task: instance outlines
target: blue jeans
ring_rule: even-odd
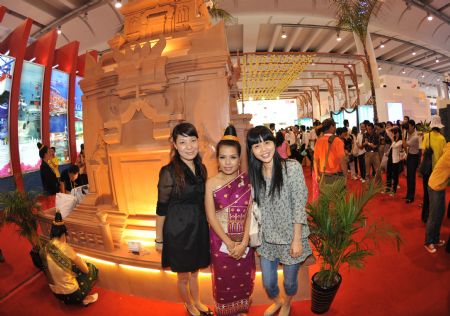
[[[429,211],[430,211],[426,225],[425,245],[433,244],[437,244],[440,239],[440,230],[443,219],[445,212],[445,189],[440,191],[436,191],[428,186],[429,206]]]
[[[277,270],[279,262],[279,259],[275,259],[274,261],[269,260],[261,256],[260,259],[260,263],[262,274],[263,284],[267,294],[272,299],[278,296],[280,291],[278,285],[278,275]],[[290,265],[283,265],[283,270],[284,280],[283,282],[286,295],[290,296],[294,296],[297,292],[298,288],[298,272],[300,267],[300,263],[296,264]]]

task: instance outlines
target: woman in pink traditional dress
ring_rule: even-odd
[[[249,309],[251,295],[253,290],[255,274],[255,261],[253,248],[248,248],[250,223],[249,208],[251,204],[251,188],[247,174],[239,172],[241,148],[234,127],[229,125],[223,137],[217,146],[217,155],[219,167],[219,174],[207,180],[205,196],[206,212],[210,228],[211,264],[215,310],[217,315],[246,315]]]

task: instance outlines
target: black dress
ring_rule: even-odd
[[[40,168],[40,174],[44,192],[47,195],[54,195],[59,192],[60,192],[59,182],[54,172],[50,166],[43,159]]]
[[[196,176],[186,164],[181,163],[185,176],[185,186],[181,193],[175,193],[175,183],[174,168],[171,162],[160,170],[158,186],[158,193],[157,214],[165,217],[163,231],[162,268],[170,267],[173,272],[193,272],[206,267],[210,265],[209,227],[207,221],[204,204],[205,186],[205,182],[201,176]],[[196,174],[199,175],[201,170],[197,167]]]

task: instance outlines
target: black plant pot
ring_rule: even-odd
[[[322,314],[328,311],[332,303],[342,281],[342,277],[338,274],[338,282],[330,288],[323,288],[315,281],[317,273],[315,273],[312,278],[311,297],[312,302],[311,305],[311,311],[316,314]]]
[[[42,270],[43,268],[43,262],[39,252],[39,247],[33,247],[30,252],[29,254],[30,254],[33,264],[39,269]]]

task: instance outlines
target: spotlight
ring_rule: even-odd
[[[381,43],[380,48],[384,48],[385,47],[384,43]]]
[[[311,65],[314,66],[317,64],[314,62],[312,62]]]
[[[438,58],[436,58],[435,63],[439,63],[440,62]]]
[[[287,35],[285,31],[283,31],[281,35],[281,38],[286,39],[287,37]]]
[[[416,53],[413,49],[412,54],[414,57],[416,54]]]
[[[250,96],[249,99],[249,101],[253,101],[253,97]]]
[[[340,34],[341,33],[337,32],[337,37],[336,39],[339,43],[342,39],[340,36]]]
[[[405,74],[406,72],[404,68],[402,71],[402,74]]]
[[[432,15],[428,13],[427,18],[428,21],[432,21],[433,20],[433,16]]]
[[[61,25],[58,25],[57,29],[57,33],[58,35],[62,34],[62,30]]]
[[[59,64],[57,64],[51,67],[54,69],[55,69],[59,67]]]
[[[378,70],[381,71],[382,69],[381,65],[380,67],[379,65]]]
[[[122,1],[120,0],[116,0],[114,5],[116,9],[117,8],[118,9],[122,7]]]
[[[421,76],[423,78],[426,76],[422,73]]]
[[[33,62],[36,60],[36,57],[33,57],[28,61]]]

